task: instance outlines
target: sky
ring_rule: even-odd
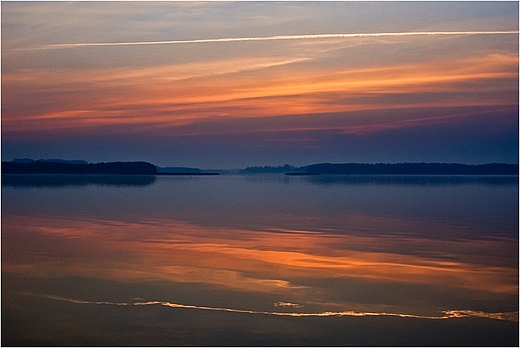
[[[396,163],[401,162],[518,163],[519,63],[518,2],[78,2],[8,2],[1,3],[1,88],[2,161],[25,157],[79,159],[95,162],[122,161],[147,161],[157,165],[225,169],[288,164],[298,166],[326,162]]]

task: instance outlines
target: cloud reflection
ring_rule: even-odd
[[[132,280],[164,280],[180,282],[201,282],[236,290],[272,293],[290,293],[311,296],[317,289],[306,284],[305,279],[359,279],[365,281],[387,283],[419,284],[477,290],[495,293],[514,294],[518,292],[518,270],[510,261],[513,246],[512,241],[506,238],[491,240],[436,240],[404,235],[363,235],[294,230],[289,233],[198,226],[174,220],[153,221],[136,223],[106,220],[50,218],[38,216],[24,216],[8,215],[2,217],[3,240],[2,245],[3,257],[2,270],[17,273],[23,263],[31,269],[35,276],[56,273],[107,279]],[[356,223],[366,226],[368,218],[374,224],[385,225],[387,231],[427,228],[408,221],[362,216],[349,220],[353,229]],[[16,238],[40,239],[40,244],[28,243],[22,248],[11,235],[17,231],[25,231]],[[34,255],[44,255],[49,253],[59,257],[51,265]],[[24,260],[23,250],[32,257]],[[447,230],[452,226],[433,226]]]
[[[288,307],[297,308],[301,308],[304,306],[299,304],[287,302],[277,302],[273,304],[275,305],[273,306],[278,307]]]
[[[49,295],[34,295],[44,297],[49,299],[63,301],[78,304],[112,305],[117,306],[142,306],[159,305],[172,308],[191,309],[200,310],[228,312],[246,314],[257,314],[294,317],[335,317],[350,316],[354,317],[381,316],[385,316],[406,318],[425,319],[437,320],[470,317],[484,318],[514,322],[518,322],[518,311],[514,312],[510,312],[490,313],[481,311],[463,310],[444,310],[442,315],[434,316],[430,316],[401,313],[375,312],[345,311],[331,311],[311,313],[303,312],[288,312],[262,311],[241,309],[218,307],[190,305],[175,303],[167,301],[146,301],[124,302],[94,301],[78,300],[59,296]]]

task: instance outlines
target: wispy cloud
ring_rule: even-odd
[[[12,132],[36,130],[37,138],[65,129],[77,132],[150,133],[161,136],[215,134],[272,130],[276,131],[333,129],[348,134],[364,134],[439,122],[447,122],[461,117],[442,114],[418,114],[412,111],[421,108],[454,107],[491,107],[518,105],[518,54],[501,52],[460,59],[430,59],[424,62],[364,67],[321,68],[313,70],[318,61],[312,56],[271,55],[262,57],[240,57],[208,61],[146,67],[122,67],[110,69],[64,69],[26,70],[2,75],[3,98],[5,102],[2,106],[3,135]],[[275,123],[266,119],[274,117],[311,114],[319,116],[297,122]],[[392,116],[356,117],[354,113],[369,110],[404,110]],[[326,114],[343,112],[345,116],[329,122]],[[252,128],[246,118],[259,118],[258,126]],[[101,130],[114,125],[126,125],[121,127]],[[226,122],[230,118],[234,118],[234,123]]]
[[[501,35],[518,34],[519,30],[511,30],[507,31],[433,31],[411,32],[393,32],[371,33],[348,33],[328,34],[286,35],[259,37],[216,38],[210,39],[176,40],[152,41],[146,41],[106,42],[90,42],[72,43],[52,44],[31,48],[25,48],[19,50],[41,50],[88,47],[113,46],[153,45],[193,44],[210,43],[245,42],[246,41],[266,41],[289,40],[305,40],[320,39],[343,38],[389,37],[418,36],[467,35]]]

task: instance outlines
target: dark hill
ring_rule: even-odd
[[[135,174],[141,174],[156,175],[157,171],[154,165],[146,162],[119,162],[97,163],[93,164],[57,162],[37,161],[27,163],[13,162],[2,162],[2,174],[116,174],[120,175]]]
[[[518,165],[514,164],[492,164],[472,165],[460,164],[438,163],[408,163],[386,164],[382,163],[376,164],[370,164],[350,163],[340,164],[322,163],[301,167],[295,172],[285,174],[292,175],[329,174],[355,174],[386,175],[518,175]]]
[[[263,166],[265,167],[258,166],[252,167],[248,167],[239,171],[240,174],[258,174],[279,173],[285,173],[289,171],[293,171],[299,169],[295,167],[288,164],[283,165],[285,166],[279,166],[275,167],[271,166]]]

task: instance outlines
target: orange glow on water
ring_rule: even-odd
[[[477,256],[488,250],[508,250],[509,241],[498,240],[481,243],[477,241],[428,241],[406,238],[387,238],[383,235],[363,237],[346,234],[328,234],[323,232],[295,231],[288,233],[210,228],[201,227],[173,220],[156,223],[129,223],[98,220],[75,220],[32,217],[21,220],[14,215],[2,218],[3,233],[13,233],[20,228],[44,239],[48,245],[47,252],[65,253],[61,263],[46,263],[36,257],[34,261],[27,263],[26,255],[16,253],[8,243],[3,243],[3,272],[29,271],[40,276],[57,273],[81,275],[97,278],[134,280],[143,279],[159,279],[183,282],[203,282],[240,290],[265,292],[308,291],[308,287],[294,284],[292,278],[350,278],[381,282],[396,282],[472,289],[500,293],[518,293],[518,270],[497,258],[487,260]],[[404,247],[410,251],[422,244],[429,243],[430,252],[409,254],[396,251]],[[32,246],[38,250],[28,251],[31,255],[38,255],[39,246]],[[388,220],[390,224],[404,224],[396,220]],[[405,223],[401,228],[412,228]],[[459,251],[450,254],[450,249]]]
[[[159,305],[172,308],[177,308],[197,310],[229,312],[245,314],[255,314],[292,317],[337,317],[348,316],[359,317],[382,316],[423,319],[438,320],[443,320],[456,318],[475,317],[518,322],[518,312],[504,312],[492,313],[480,311],[464,310],[447,310],[443,311],[443,315],[431,316],[402,313],[374,312],[345,311],[335,312],[330,311],[326,312],[309,313],[305,312],[289,312],[261,311],[242,309],[190,305],[168,302],[169,301],[125,302],[93,301],[80,300],[51,295],[39,295],[49,299],[68,302],[76,304],[88,304],[118,306],[152,306]],[[296,304],[289,304],[289,307],[301,308]],[[29,296],[39,296],[28,293]]]

